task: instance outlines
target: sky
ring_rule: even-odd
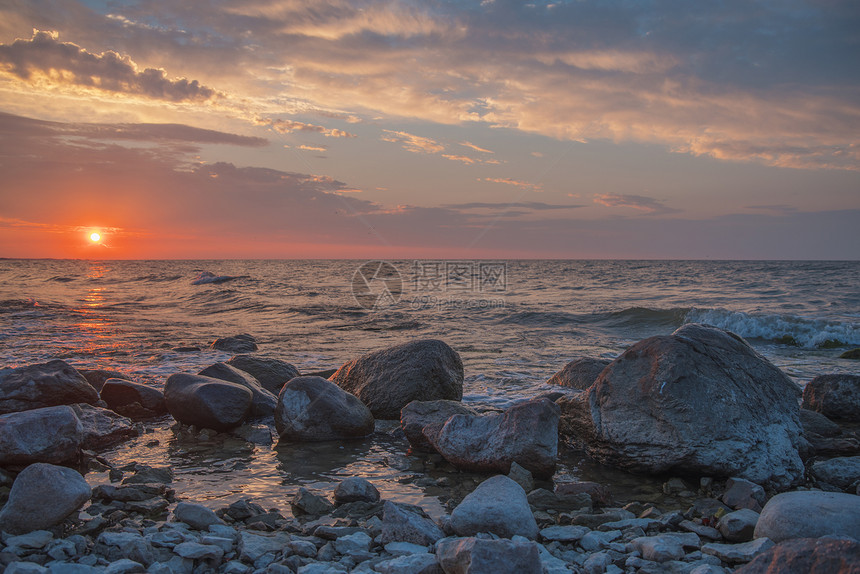
[[[860,255],[860,4],[855,0],[678,1],[340,0],[0,0],[0,257],[145,259],[300,258],[389,258],[858,259]]]

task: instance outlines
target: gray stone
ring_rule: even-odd
[[[851,486],[860,481],[860,456],[855,456],[851,457],[839,457],[821,461],[816,461],[812,466],[812,475],[818,480],[842,489],[847,489]]]
[[[0,530],[14,534],[54,527],[89,500],[91,492],[89,484],[78,472],[72,469],[43,463],[36,463],[27,467],[17,476],[9,494],[9,499],[0,512]]]
[[[109,406],[107,407],[121,415],[126,416],[134,420],[140,420],[157,417],[168,413],[163,393],[159,390],[150,386],[118,378],[109,378],[104,383],[100,391],[100,398]]]
[[[49,573],[48,569],[35,563],[15,561],[8,564],[4,570],[4,574],[40,574]]]
[[[537,524],[529,506],[526,495],[521,486],[506,476],[498,475],[484,481],[457,506],[451,514],[451,525],[457,536],[471,536],[482,532],[495,534],[502,537],[509,538],[515,535],[520,535],[530,539],[536,539],[538,532]]]
[[[742,478],[735,477],[727,479],[726,488],[721,500],[728,506],[733,509],[739,509],[746,508],[759,512],[765,503],[766,497],[764,489],[760,486],[748,480]]]
[[[33,549],[39,549],[44,548],[47,544],[53,540],[53,533],[46,530],[37,530],[24,534],[10,537],[5,540],[5,545],[12,548]]]
[[[232,357],[227,364],[250,374],[256,379],[264,389],[277,396],[284,385],[293,378],[300,376],[298,369],[290,363],[278,359],[257,355],[241,354]]]
[[[445,343],[437,340],[420,340],[370,353],[346,363],[329,379],[348,392],[356,396],[369,407],[375,418],[387,420],[399,420],[402,409],[412,401],[451,400],[460,401],[462,396],[464,374],[462,362],[458,354]]]
[[[860,571],[860,543],[854,540],[825,538],[800,538],[783,541],[757,556],[746,565],[735,571],[738,574],[817,574],[852,573]]]
[[[851,494],[815,491],[798,491],[779,494],[770,499],[760,515],[755,530],[755,538],[766,537],[776,542],[794,538],[814,538],[831,535],[836,536],[849,536],[860,541],[860,497]]]
[[[258,347],[256,343],[256,339],[250,334],[240,334],[233,336],[225,337],[216,339],[211,345],[212,349],[242,354],[245,353],[252,353],[257,351]]]
[[[582,565],[583,571],[587,574],[603,574],[608,571],[609,567],[613,566],[612,562],[612,558],[606,551],[593,554],[586,558]]]
[[[346,503],[359,501],[372,503],[380,500],[380,494],[377,488],[369,481],[361,477],[348,477],[339,483],[334,492],[334,499],[336,503]]]
[[[427,546],[444,537],[444,533],[434,521],[419,507],[396,503],[387,500],[384,504],[384,512],[380,542],[384,545],[390,542],[408,542],[420,545]]]
[[[586,357],[570,361],[563,369],[552,376],[547,382],[547,384],[554,385],[558,385],[579,390],[586,390],[592,385],[600,374],[612,361],[605,359]]]
[[[654,474],[680,471],[711,476],[736,476],[778,487],[787,487],[802,480],[804,467],[798,450],[802,443],[797,401],[799,387],[739,337],[716,328],[697,324],[686,324],[669,336],[651,337],[632,346],[608,366],[580,400],[565,402],[562,432],[571,432],[593,458],[629,470]]]
[[[479,416],[455,415],[448,419],[437,433],[432,433],[430,427],[425,427],[425,437],[444,458],[458,467],[472,471],[509,473],[512,462],[516,462],[539,478],[550,478],[555,471],[557,459],[559,408],[545,397],[518,404],[504,412]]]
[[[140,435],[131,420],[110,410],[82,403],[71,406],[81,423],[82,429],[82,437],[81,446],[86,449],[93,450],[102,450],[129,440]]]
[[[172,550],[181,557],[195,560],[199,559],[206,560],[219,560],[224,556],[224,551],[221,547],[216,545],[202,544],[188,541],[177,545]]]
[[[71,407],[63,405],[29,410],[21,412],[0,415],[0,466],[24,466],[36,462],[57,464],[74,460],[79,456],[83,433],[82,424]]]
[[[53,360],[46,363],[31,365],[14,369],[10,371],[0,371],[0,414],[4,414],[46,407],[79,403],[96,404],[99,400],[98,392],[89,383],[85,377],[69,364],[61,360]]]
[[[369,552],[372,541],[370,536],[362,532],[358,532],[353,534],[341,537],[333,541],[334,547],[338,553],[346,555],[352,555]]]
[[[747,509],[742,509],[727,514],[721,517],[717,525],[717,528],[724,538],[731,542],[745,542],[753,539],[756,525],[759,518],[759,514],[753,510]]]
[[[622,534],[620,530],[605,531],[607,532],[592,531],[585,534],[579,542],[580,546],[586,551],[591,552],[602,549],[607,548],[609,544],[621,537]]]
[[[137,532],[122,532],[104,531],[97,537],[94,552],[102,555],[110,561],[114,561],[127,558],[140,563],[147,567],[156,561],[152,547],[146,539]]]
[[[450,538],[439,541],[436,546],[436,554],[445,574],[479,574],[513,572],[520,574],[542,574],[542,567],[537,543],[531,542],[517,542],[504,539],[492,540],[469,537],[470,538]]]
[[[321,495],[313,493],[304,487],[300,487],[291,501],[291,505],[294,513],[301,515],[321,516],[329,513],[334,509],[334,505],[325,497]]]
[[[269,426],[262,424],[245,424],[233,430],[233,435],[256,445],[268,446],[274,443],[272,432]]]
[[[575,481],[573,482],[566,482],[558,483],[555,488],[555,494],[562,496],[566,496],[583,494],[587,494],[591,499],[593,505],[604,506],[608,506],[612,504],[612,498],[608,488],[601,484],[595,482],[585,481]]]
[[[290,540],[288,534],[284,533],[262,534],[245,531],[239,531],[239,538],[238,549],[240,553],[240,559],[250,563],[254,563],[269,553],[274,554],[282,551],[288,544]]]
[[[224,380],[244,387],[251,391],[253,396],[250,417],[256,418],[273,416],[277,405],[277,396],[264,388],[253,376],[246,372],[223,362],[219,362],[209,366],[199,372],[198,375]]]
[[[281,439],[287,441],[321,441],[360,438],[372,434],[374,427],[374,419],[370,411],[360,400],[329,381],[320,377],[295,377],[281,389],[275,414],[275,424]]]
[[[424,552],[400,556],[389,560],[385,560],[378,563],[373,567],[375,571],[381,574],[443,574],[443,570],[439,564],[436,555]]]
[[[540,534],[541,538],[546,541],[557,541],[563,543],[569,543],[581,540],[591,530],[586,527],[574,525],[568,525],[566,526],[553,526],[541,529]]]
[[[800,420],[806,435],[814,434],[824,437],[835,437],[842,434],[842,429],[838,424],[832,421],[824,415],[818,412],[804,408],[799,411]]]
[[[206,531],[212,525],[224,523],[213,511],[202,505],[198,504],[183,502],[179,502],[174,510],[174,516],[176,520],[184,523],[196,529]]]
[[[419,554],[428,552],[428,546],[419,545],[406,542],[390,542],[384,545],[385,551],[394,556],[401,556],[415,554]]]
[[[530,506],[537,510],[552,510],[560,512],[589,511],[592,509],[592,500],[590,496],[584,493],[576,494],[558,494],[542,488],[538,488],[528,493],[527,498]],[[607,521],[613,519],[607,517]]]
[[[508,473],[508,477],[518,483],[523,489],[527,493],[531,492],[534,488],[534,478],[530,471],[529,471],[514,461],[511,464],[510,470]]]
[[[141,563],[125,558],[123,558],[108,565],[104,570],[104,574],[137,574],[146,573],[146,568]]]
[[[450,400],[436,400],[432,401],[413,401],[409,403],[400,411],[400,425],[413,450],[425,452],[435,452],[435,448],[427,439],[424,434],[424,429],[429,427],[428,434],[436,434],[450,417],[457,414],[470,415],[477,415],[477,412],[458,401]]]
[[[766,537],[762,537],[748,542],[737,544],[731,544],[709,543],[702,546],[701,549],[703,553],[715,556],[724,562],[731,564],[737,564],[749,562],[758,555],[773,547],[774,543]]]
[[[165,399],[169,412],[176,420],[185,424],[222,431],[230,430],[242,424],[251,412],[253,393],[243,386],[214,378],[183,373],[178,373],[168,377],[164,390]]]
[[[682,520],[678,525],[679,528],[696,534],[702,537],[708,538],[712,540],[721,540],[722,538],[720,531],[715,528],[687,520]]]
[[[697,548],[700,546],[700,541],[697,535],[690,533],[683,534],[679,533],[667,533],[654,536],[638,537],[631,541],[633,548],[641,553],[642,558],[660,563],[676,560],[683,558],[685,554],[684,547]]]
[[[107,379],[114,378],[125,380],[127,380],[128,376],[121,372],[113,370],[97,369],[78,369],[78,371],[89,383],[97,392],[100,392]]]
[[[122,481],[122,485],[135,484],[146,484],[153,483],[170,484],[173,479],[173,471],[168,467],[154,467],[143,464],[136,464],[134,472],[131,476],[125,477]]]
[[[803,391],[803,408],[818,412],[832,419],[840,419],[856,421],[860,421],[860,375],[838,374],[827,374],[816,377],[806,385]]]

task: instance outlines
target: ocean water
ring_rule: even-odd
[[[289,361],[305,372],[334,368],[365,352],[420,338],[441,338],[461,354],[465,369],[464,401],[482,409],[501,409],[549,390],[544,382],[569,361],[585,355],[612,358],[643,337],[669,333],[687,322],[704,322],[736,332],[802,385],[818,374],[857,372],[857,363],[837,358],[845,349],[860,346],[860,262],[570,261],[314,261],[144,261],[0,260],[0,369],[61,358],[80,368],[111,368],[127,373],[132,379],[159,387],[170,374],[182,371],[195,372],[216,361],[227,360],[231,354],[209,349],[214,338],[248,332],[257,338],[261,353]],[[177,471],[177,491],[216,507],[247,495],[282,509],[299,484],[324,487],[349,474],[371,477],[386,495],[441,512],[439,488],[418,485],[408,477],[427,472],[432,463],[406,455],[403,441],[385,432],[355,443],[266,447],[235,440],[202,441],[176,435],[160,425],[140,439],[106,454],[117,463],[133,461],[172,465]],[[561,461],[561,473],[619,483],[637,481],[565,452]],[[176,352],[180,346],[200,346],[200,352]]]

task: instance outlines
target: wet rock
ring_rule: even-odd
[[[555,494],[562,496],[566,496],[582,494],[587,494],[591,499],[593,504],[599,506],[608,506],[612,504],[612,500],[611,495],[607,487],[598,483],[586,481],[577,481],[575,482],[565,482],[557,484],[555,488]]]
[[[535,510],[552,510],[560,512],[590,511],[592,506],[591,497],[584,493],[572,495],[560,495],[542,488],[538,488],[528,493],[527,498],[529,505]],[[607,517],[607,521],[612,519]]]
[[[83,435],[83,428],[72,407],[64,405],[36,409],[0,415],[0,466],[24,466],[36,462],[43,462],[56,464],[74,460],[79,456]]]
[[[211,345],[212,349],[230,352],[240,354],[257,352],[258,347],[256,343],[256,339],[250,334],[241,334],[235,336],[225,337],[216,339]]]
[[[806,538],[826,536],[848,536],[860,540],[860,497],[850,494],[815,491],[798,491],[779,494],[770,499],[765,506],[758,520],[755,530],[755,538],[766,537],[776,542],[794,538]]]
[[[583,411],[572,410],[568,416],[579,416],[581,420],[567,424],[575,432],[586,432],[580,438],[591,455],[600,460],[626,469],[652,473],[664,473],[679,470],[713,476],[737,476],[779,487],[786,487],[799,481],[804,473],[798,449],[802,443],[796,398],[800,390],[786,375],[757,353],[739,337],[719,329],[697,324],[686,324],[670,336],[653,337],[636,343],[605,369],[587,392]]]
[[[464,378],[462,361],[457,353],[441,340],[420,340],[370,353],[346,363],[329,379],[348,392],[356,396],[369,407],[375,418],[390,420],[399,420],[402,409],[412,401],[461,400]]]
[[[360,438],[372,433],[374,428],[374,419],[370,411],[359,399],[343,390],[329,381],[320,377],[295,377],[281,389],[275,414],[275,424],[281,439],[287,441],[321,441]]]
[[[298,369],[294,365],[278,359],[255,355],[242,354],[231,357],[227,364],[252,375],[264,389],[277,396],[284,385],[293,378],[300,376]]]
[[[219,362],[209,366],[199,372],[198,375],[219,379],[243,386],[252,392],[253,396],[250,417],[256,418],[273,416],[277,405],[277,396],[267,390],[250,374],[223,362]]]
[[[113,370],[97,369],[78,369],[78,371],[97,392],[100,392],[106,380],[111,378],[128,379],[127,375],[121,372]]]
[[[550,378],[546,383],[552,385],[558,385],[579,390],[586,390],[592,385],[600,374],[612,361],[605,359],[586,357],[569,362],[565,367]]]
[[[798,573],[811,574],[823,574],[844,573],[860,571],[860,543],[851,540],[824,538],[799,538],[781,542],[759,555],[746,565],[736,570],[736,574],[794,574]]]
[[[241,425],[250,414],[253,396],[252,392],[243,386],[213,378],[183,373],[170,375],[165,385],[164,395],[168,410],[176,420],[185,424],[222,431],[226,431]]]
[[[845,359],[851,359],[856,360],[860,359],[860,348],[856,348],[843,352],[838,358]]]
[[[803,400],[802,407],[818,412],[832,419],[839,419],[855,421],[860,421],[860,375],[836,374],[829,374],[816,377],[806,385],[803,391]]]
[[[46,407],[79,403],[96,404],[99,400],[98,393],[76,369],[62,360],[53,360],[46,363],[31,365],[0,373],[0,414],[4,414]]]
[[[121,484],[144,484],[153,483],[170,484],[173,480],[173,472],[171,468],[167,467],[153,467],[149,465],[135,463],[127,467],[123,467],[123,470],[132,470],[133,474],[123,479]]]
[[[441,565],[446,574],[482,574],[496,572],[516,572],[520,574],[542,574],[542,568],[537,544],[533,542],[517,542],[505,539],[491,540],[470,537],[466,538],[450,538],[442,540],[436,545],[436,554]]]
[[[193,528],[204,531],[208,530],[210,526],[217,524],[224,524],[224,522],[211,510],[199,504],[180,502],[174,510],[174,516],[176,520],[187,524]]]
[[[769,538],[761,537],[751,541],[739,544],[731,544],[709,543],[702,546],[701,551],[705,554],[714,555],[724,562],[731,564],[739,564],[749,562],[758,555],[772,548],[774,544]]]
[[[300,487],[291,502],[294,513],[301,515],[321,516],[329,514],[335,507],[326,497],[313,493],[304,487]]]
[[[167,414],[167,408],[163,393],[159,390],[149,386],[118,378],[108,378],[100,390],[100,396],[110,409],[119,414],[135,420],[143,420],[160,416]]]
[[[721,501],[734,510],[745,508],[759,512],[764,504],[766,499],[765,491],[762,487],[750,481],[740,478],[735,477],[727,479],[726,488]]]
[[[262,424],[245,424],[233,430],[233,435],[254,444],[266,446],[274,444],[272,431],[269,426]]]
[[[412,401],[401,410],[400,417],[400,425],[411,447],[415,450],[423,452],[435,452],[435,448],[427,439],[424,434],[424,429],[428,427],[428,434],[432,435],[438,432],[445,423],[451,416],[459,414],[466,415],[477,415],[477,412],[458,401],[450,400],[436,400],[434,401]]]
[[[139,435],[138,431],[131,420],[112,411],[82,403],[71,406],[81,423],[82,429],[82,447],[91,450],[101,450],[124,442]]]
[[[380,500],[380,494],[377,488],[369,481],[360,477],[348,477],[339,483],[334,492],[334,498],[336,503],[365,502],[376,502]]]
[[[419,507],[386,501],[384,505],[384,511],[380,541],[384,545],[390,542],[408,542],[424,546],[432,544],[444,537],[444,533],[434,521]]]
[[[89,500],[91,492],[90,486],[78,472],[69,468],[42,463],[34,463],[25,468],[16,478],[9,495],[9,500],[0,512],[0,530],[13,534],[24,533],[52,527],[58,524]]]
[[[759,517],[758,513],[749,509],[742,509],[726,514],[720,518],[717,527],[722,536],[728,541],[733,542],[745,542],[753,539],[756,525]]]
[[[860,456],[852,457],[840,457],[822,461],[816,461],[812,466],[812,475],[818,480],[845,490],[860,481]]]
[[[484,481],[452,511],[450,521],[454,532],[459,536],[471,536],[482,532],[491,533],[507,538],[517,535],[530,539],[536,539],[538,532],[538,527],[527,500],[526,495],[521,486],[506,476],[497,475]]]
[[[432,436],[425,426],[425,437],[445,459],[460,468],[481,472],[495,472],[508,473],[512,462],[516,462],[539,478],[550,478],[555,471],[557,455],[559,408],[548,399],[536,399],[516,405],[503,413],[478,416],[454,415]]]

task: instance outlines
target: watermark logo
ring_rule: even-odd
[[[360,307],[367,309],[376,309],[396,305],[400,300],[403,289],[403,283],[401,275],[397,268],[387,261],[370,261],[361,265],[354,273],[351,286],[353,295]]]

